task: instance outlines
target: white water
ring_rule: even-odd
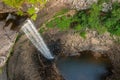
[[[28,18],[24,24],[23,24],[22,28],[21,28],[30,40],[36,48],[40,51],[42,55],[48,59],[54,59],[54,58],[51,53],[47,46],[44,42],[42,37],[41,36],[38,32],[36,28],[35,27],[35,26],[31,20],[29,19]]]

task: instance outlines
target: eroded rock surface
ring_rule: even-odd
[[[19,40],[14,47],[14,51],[12,56],[11,56],[9,60],[7,69],[8,71],[8,79],[11,80],[64,80],[60,74],[59,73],[54,62],[52,62],[48,60],[47,60],[40,55],[38,55],[40,52],[39,53],[27,38],[24,34]]]
[[[113,80],[120,79],[119,74],[120,76],[120,58],[119,60],[120,52],[120,45],[118,44],[116,45],[114,41],[109,35],[108,33],[102,34],[104,35],[99,35],[96,31],[92,31],[88,30],[88,35],[87,33],[86,39],[81,38],[77,33],[73,33],[73,31],[69,31],[63,32],[59,31],[59,29],[51,29],[43,35],[45,41],[49,47],[50,49],[56,57],[60,55],[63,56],[80,56],[80,53],[86,51],[93,51],[93,55],[96,57],[100,57],[102,52],[102,54],[104,54],[109,57],[113,66],[113,70],[111,71],[115,74],[113,74],[106,79],[109,80]],[[10,80],[32,80],[64,80],[61,76],[55,64],[50,62],[44,58],[40,55],[36,54],[38,53],[34,46],[31,43],[27,38],[25,35],[22,35],[19,40],[14,47],[13,55],[10,57],[8,65],[8,72]],[[14,74],[11,74],[12,73]]]
[[[16,10],[6,5],[1,1],[0,2],[0,13],[4,13],[15,12]]]
[[[4,24],[5,26],[5,22],[6,16],[9,14],[7,13],[15,12],[15,11],[14,9],[7,6],[2,2],[0,0],[0,67],[4,66],[6,62],[9,55],[10,55],[9,53],[12,48],[13,45],[17,36],[18,32],[19,31],[14,31],[10,30],[11,26],[10,24],[8,27],[7,27],[3,29]],[[45,21],[49,19],[58,11],[66,7],[64,4],[57,5],[60,4],[56,1],[57,2],[52,1],[50,2],[49,2],[45,8],[39,13],[38,14],[38,18],[35,22],[36,26],[39,28],[41,24],[45,22]]]
[[[38,17],[36,21],[35,20],[36,27],[37,27],[39,28],[43,23],[51,18],[55,15],[55,13],[61,10],[66,8],[71,9],[75,9],[79,10],[88,8],[92,3],[97,2],[97,0],[50,0],[49,3],[47,3],[46,7],[43,9],[38,13]],[[5,33],[5,30],[2,29],[2,25],[0,25],[1,26],[0,33],[1,38],[0,43],[1,44],[0,47],[2,47],[2,49],[0,49],[0,55],[4,54],[5,56],[10,50],[10,48],[13,43],[11,43],[15,41],[15,38],[14,38],[16,34],[15,32],[11,31],[8,29],[7,28]],[[7,6],[2,2],[0,0],[0,13],[8,13],[15,12],[16,10],[12,8]],[[12,40],[10,42],[9,36]],[[3,63],[6,63],[4,62],[2,63],[1,64],[2,67]],[[8,44],[5,46],[3,45]],[[3,62],[4,61],[3,59],[2,57]],[[94,38],[93,41],[95,40]],[[0,17],[1,19],[1,15]],[[9,35],[6,35],[7,34]]]
[[[64,53],[69,55],[70,52],[70,55],[75,54],[73,55],[77,54],[82,51],[89,50],[96,52],[103,53],[109,50],[114,43],[114,39],[111,37],[109,33],[107,33],[99,35],[98,32],[90,30],[87,30],[87,34],[85,39],[81,37],[80,36],[79,34],[75,33],[73,32],[75,31],[66,32],[68,31],[64,32],[60,32],[57,28],[56,30],[49,30],[51,31],[47,33],[49,33],[47,37],[45,38],[49,38],[49,41],[51,38],[51,42],[53,39],[53,41],[57,41],[57,40],[61,41],[58,43],[61,44],[62,49],[61,51],[63,50]]]
[[[81,38],[77,33],[76,35],[73,31],[67,32],[61,32],[57,29],[55,29],[47,32],[46,33],[44,36],[44,38],[48,44],[48,45],[53,53],[57,55],[61,53],[64,55],[80,55],[79,53],[82,51],[87,50],[91,50],[95,52],[95,56],[100,56],[101,53],[108,53],[108,55],[110,58],[114,68],[113,73],[115,74],[110,77],[112,78],[108,78],[109,80],[120,79],[119,74],[120,76],[120,64],[119,66],[120,61],[119,59],[120,53],[119,48],[120,50],[119,44],[115,45],[112,38],[110,37],[109,33],[105,33],[104,35],[97,35],[99,34],[95,31],[88,31],[87,38],[85,39]],[[36,50],[25,36],[23,35],[17,43],[14,48],[14,51],[12,55],[8,64],[8,72],[10,80],[22,80],[20,79],[27,80],[63,80],[56,68],[55,64],[49,65],[46,60],[42,57],[38,57],[37,51]],[[56,12],[67,7],[68,9],[71,5],[71,8],[75,8],[82,9],[86,8],[85,0],[84,1],[82,0],[53,0],[55,1],[51,1],[51,3],[47,4],[48,7],[43,9],[38,15],[37,22],[36,20],[36,24],[39,29],[39,26],[49,19],[53,17]],[[6,57],[6,54],[9,52],[10,48],[15,40],[14,35],[15,33],[9,30],[9,27],[8,27],[6,32],[5,33],[1,26],[0,29],[0,37],[2,37],[0,41],[1,46],[0,53],[1,51],[0,55],[2,55]],[[3,49],[4,45],[6,49]],[[82,1],[83,1],[83,3],[81,2],[78,1]],[[7,33],[8,35],[5,34]],[[12,36],[7,36],[10,35]],[[95,1],[97,0],[93,0]]]
[[[120,49],[120,44],[115,42],[113,38],[112,39],[108,32],[107,33],[100,35],[95,31],[88,30],[87,33],[86,39],[81,38],[80,35],[70,31],[69,32],[65,31],[67,32],[62,32],[57,29],[51,29],[51,30],[44,34],[44,38],[48,44],[49,46],[49,47],[54,54],[62,56],[77,56],[75,55],[80,56],[81,54],[81,52],[86,51],[93,51],[94,58],[95,56],[96,58],[96,59],[100,57],[101,57],[102,54],[109,57],[110,60],[112,64],[112,73],[114,73],[110,76],[108,76],[106,80],[119,80],[120,78]]]
[[[7,59],[9,56],[10,50],[11,50],[16,38],[17,33],[14,31],[10,30],[10,26],[6,28],[3,29],[4,23],[5,22],[0,22],[0,67],[1,67],[5,64]]]
[[[68,5],[69,5],[69,6],[71,9],[82,10],[90,8],[90,7],[93,3],[97,3],[99,1],[97,0],[58,0],[59,2],[64,3]],[[116,1],[120,2],[120,0],[110,0],[112,3]]]

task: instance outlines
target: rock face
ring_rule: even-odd
[[[81,10],[90,8],[90,7],[93,3],[97,3],[99,1],[97,0],[59,0],[61,1],[58,0],[58,1],[63,3],[68,4],[71,9]],[[120,0],[110,0],[111,2],[115,2],[116,1],[120,2]]]
[[[48,60],[47,60],[40,55],[38,55],[39,53],[31,43],[26,37],[24,34],[19,40],[14,47],[14,49],[13,56],[11,56],[8,62],[8,68],[7,66],[8,70],[7,68],[8,72],[8,79],[11,80],[63,80],[62,76],[59,73],[54,62],[52,62]]]
[[[115,42],[113,38],[112,39],[110,35],[109,34],[109,33],[102,34],[100,35],[95,31],[88,30],[87,33],[86,39],[81,38],[79,34],[74,33],[73,31],[63,32],[62,32],[57,29],[52,29],[48,31],[48,32],[44,34],[44,38],[48,44],[49,46],[49,47],[54,54],[62,56],[80,56],[81,53],[85,51],[92,51],[94,56],[97,58],[101,56],[102,54],[109,57],[110,60],[112,64],[112,70],[113,68],[112,73],[114,73],[105,80],[118,80],[120,79],[119,74],[120,76],[120,44]]]
[[[10,51],[12,48],[13,44],[14,44],[17,33],[15,31],[11,31],[10,28],[10,26],[4,29],[3,28],[4,22],[0,22],[0,67],[1,67],[5,64],[7,59],[9,56]]]
[[[4,66],[6,62],[9,55],[11,49],[14,43],[18,33],[18,30],[17,32],[15,31],[10,30],[11,26],[12,25],[10,25],[4,29],[3,28],[4,24],[5,26],[5,22],[6,16],[7,14],[15,11],[14,9],[7,6],[2,2],[0,0],[0,67]],[[41,24],[45,22],[47,20],[51,18],[55,13],[56,12],[66,7],[64,4],[57,5],[59,4],[58,1],[54,0],[57,2],[52,1],[48,3],[46,7],[39,13],[38,14],[38,18],[35,22],[36,26],[39,28]],[[48,15],[45,15],[46,14]]]
[[[69,4],[73,5],[70,7],[74,9],[81,10],[86,9],[90,7],[90,5],[97,2],[97,0],[68,0]]]
[[[119,74],[120,76],[120,64],[119,66],[120,60],[119,58],[120,54],[120,50],[119,44],[116,45],[113,40],[110,36],[109,33],[106,33],[102,35],[97,35],[99,34],[95,31],[92,31],[88,30],[88,35],[87,33],[86,39],[81,38],[77,33],[76,35],[73,31],[67,32],[61,32],[57,29],[56,29],[46,32],[43,36],[52,52],[57,55],[68,55],[66,56],[73,55],[80,55],[79,53],[86,50],[90,50],[96,53],[94,56],[98,56],[99,57],[101,53],[107,53],[107,54],[111,60],[112,63],[114,68],[113,73],[114,73],[108,80],[120,79]],[[8,65],[8,78],[11,80],[63,80],[63,79],[59,73],[54,63],[52,63],[52,64],[41,56],[37,54],[38,52],[25,36],[23,35],[19,40],[14,47],[14,51],[12,55],[9,60]],[[65,8],[76,9],[78,10],[83,9],[87,7],[85,2],[88,1],[96,2],[96,0],[51,0],[51,2],[47,4],[47,8],[45,8],[40,12],[38,13],[38,17],[35,23],[39,29],[39,26],[49,19],[53,17],[56,12],[60,10]],[[1,66],[3,66],[9,54],[8,53],[14,42],[17,33],[9,30],[10,27],[9,27],[4,30],[3,31],[2,25],[4,25],[4,23],[0,23],[1,24],[2,24],[0,28],[0,51],[1,61],[0,63],[2,63]]]
[[[114,40],[110,37],[108,33],[102,34],[104,35],[99,35],[96,31],[92,31],[88,30],[88,35],[87,33],[86,39],[81,38],[78,34],[74,33],[71,31],[65,32],[61,32],[57,29],[51,29],[43,35],[45,41],[49,47],[56,57],[60,55],[63,56],[74,56],[76,55],[80,56],[80,53],[91,50],[89,51],[95,52],[92,54],[96,57],[100,57],[101,55],[101,53],[103,53],[109,57],[111,61],[113,66],[113,70],[112,70],[114,74],[106,79],[107,80],[114,80],[118,79],[119,80],[120,78],[118,75],[120,75],[120,67],[119,62],[120,64],[120,57],[119,59],[120,53],[120,46],[119,44],[115,44]],[[34,46],[31,43],[26,37],[25,35],[22,35],[19,39],[14,47],[14,49],[13,53],[8,62],[8,78],[11,80],[50,80],[64,80],[57,69],[56,64],[53,62],[47,60],[40,55],[36,54],[38,53]]]
[[[1,1],[0,2],[0,68],[4,66],[10,54],[9,54],[15,41],[17,35],[16,31],[14,31],[10,30],[11,26],[10,25],[3,29],[3,27],[5,24],[5,20],[8,14],[9,13],[17,11],[16,10],[6,5]]]
[[[0,13],[4,13],[15,12],[16,10],[6,5],[1,1],[0,2]]]
[[[52,31],[47,33],[49,33],[48,38],[49,40],[52,39],[55,41],[59,40],[60,41],[59,44],[61,44],[62,49],[61,52],[63,49],[64,54],[68,54],[68,56],[70,52],[70,56],[72,54],[76,54],[82,51],[90,50],[95,52],[104,53],[109,50],[114,43],[114,39],[112,38],[111,37],[109,33],[107,33],[99,35],[98,32],[89,30],[87,30],[87,34],[85,39],[81,37],[80,36],[79,34],[75,33],[73,32],[75,31],[65,32],[59,32],[59,30],[50,30]]]
[[[35,22],[36,27],[39,28],[43,23],[52,18],[55,14],[63,9],[64,9],[68,8],[69,10],[69,8],[68,5],[64,4],[66,3],[60,0],[50,0],[46,5],[46,7],[41,10],[38,14],[38,16]]]
[[[120,78],[120,44],[114,44],[111,48],[111,49],[107,51],[107,54],[111,61],[113,66],[113,71],[112,69],[113,74],[114,75],[112,75],[105,80],[119,80]]]
[[[67,8],[71,9],[75,9],[79,10],[88,8],[92,3],[97,2],[97,0],[50,0],[49,2],[44,9],[43,9],[38,13],[38,17],[36,21],[35,22],[36,25],[39,29],[40,25],[41,25],[46,21],[54,16],[55,13],[63,9]],[[6,55],[9,51],[10,53],[10,46],[11,48],[15,40],[15,38],[17,33],[9,30],[10,26],[8,29],[3,30],[2,27],[4,24],[5,23],[0,22],[1,26],[0,24],[1,28],[0,26],[1,30],[0,28],[0,38],[1,36],[0,45],[1,43],[0,48],[0,57],[1,55],[5,55],[6,56],[2,56],[0,60],[1,60],[0,65],[0,67],[4,65],[7,59],[6,57],[8,57],[8,55]],[[9,7],[4,4],[4,3],[0,1],[0,13],[1,13],[3,14],[4,13],[13,12],[16,10],[14,9]],[[96,39],[93,39],[93,41],[96,41]],[[0,19],[1,18],[1,14],[0,15]]]

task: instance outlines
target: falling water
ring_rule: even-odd
[[[42,55],[48,59],[54,59],[54,58],[51,53],[50,51],[44,42],[42,37],[41,36],[38,32],[36,28],[35,27],[35,26],[31,20],[29,19],[27,19],[23,25],[21,29],[22,29],[27,36],[31,41],[36,48],[40,51]]]

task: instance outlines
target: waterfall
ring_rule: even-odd
[[[36,29],[34,24],[33,23],[30,19],[27,19],[23,25],[21,29],[22,29],[22,30],[27,36],[36,48],[40,51],[42,55],[48,59],[54,59],[54,58],[51,53],[47,46],[43,40],[43,39],[39,33],[38,33],[37,29]]]

